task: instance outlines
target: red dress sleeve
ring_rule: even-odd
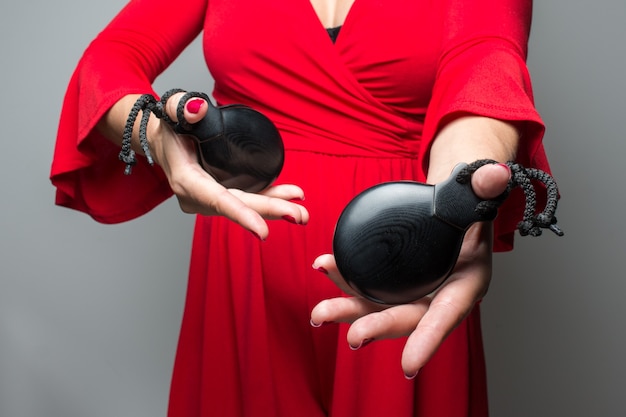
[[[94,127],[111,106],[126,95],[150,93],[156,95],[152,88],[153,82],[201,31],[206,9],[206,0],[187,1],[184,7],[173,7],[172,2],[165,0],[132,0],[90,44],[79,61],[69,83],[62,107],[50,177],[56,189],[56,204],[82,211],[103,223],[116,223],[129,220],[144,214],[173,194],[160,167],[150,167],[144,158],[140,156],[131,176],[123,175],[124,167],[118,158],[119,148],[96,131]]]
[[[518,123],[521,128],[521,140],[516,161],[526,167],[534,167],[550,172],[542,143],[544,125],[534,106],[530,76],[526,64],[527,48],[532,12],[532,0],[496,0],[467,2],[462,0],[452,0],[447,3],[443,47],[432,95],[424,127],[424,144],[422,166],[426,166],[429,146],[445,118],[455,113],[469,113]],[[516,189],[500,209],[495,224],[495,251],[512,250],[514,230],[521,219],[524,206],[523,195]]]

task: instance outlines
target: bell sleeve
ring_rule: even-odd
[[[101,223],[118,223],[141,216],[171,196],[172,192],[163,171],[157,166],[150,166],[141,155],[130,176],[124,175],[124,165],[118,158],[120,148],[96,132],[95,125],[118,100],[129,94],[156,94],[151,86],[154,81],[201,31],[207,0],[190,0],[185,7],[172,7],[172,3],[166,0],[132,0],[89,45],[80,59],[72,75],[63,101],[50,175],[50,180],[56,188],[55,204],[84,212]]]
[[[452,0],[448,2],[445,35],[434,87],[425,122],[421,165],[426,170],[430,146],[446,118],[454,114],[464,113],[478,115],[513,122],[520,128],[521,139],[517,153],[517,162],[528,168],[532,167],[550,172],[542,142],[544,131],[544,124],[534,105],[530,76],[526,64],[527,48],[532,12],[532,0],[490,0],[472,1]],[[514,233],[518,222],[522,219],[524,205],[523,194],[516,188],[499,211],[495,224],[494,249],[498,251],[512,250]]]

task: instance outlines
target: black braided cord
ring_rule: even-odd
[[[178,88],[169,90],[158,100],[150,94],[141,95],[137,100],[131,109],[124,128],[122,140],[122,146],[119,154],[119,158],[125,165],[125,169],[124,174],[129,176],[132,172],[132,167],[137,163],[135,151],[131,148],[131,143],[133,130],[140,111],[142,112],[139,128],[139,139],[141,148],[149,164],[154,166],[154,162],[149,147],[147,137],[147,127],[151,113],[173,127],[180,126],[185,129],[189,129],[190,125],[186,120],[184,116],[184,107],[187,100],[194,97],[203,98],[208,102],[209,98],[206,94],[198,92],[188,92]],[[175,93],[186,93],[181,99],[177,108],[177,115],[178,123],[174,122],[166,113],[165,108],[167,102]]]
[[[541,236],[543,229],[548,229],[562,237],[564,233],[557,224],[555,214],[559,197],[558,187],[553,177],[543,171],[534,168],[528,169],[515,162],[510,161],[505,164],[510,168],[512,174],[506,190],[499,196],[491,200],[482,201],[475,209],[481,214],[495,214],[499,206],[505,201],[512,189],[518,186],[522,188],[525,198],[525,207],[522,220],[518,223],[517,227],[521,235]],[[458,183],[467,184],[471,179],[471,175],[479,168],[485,165],[498,163],[495,160],[482,159],[469,164],[459,172],[456,179]],[[543,211],[537,214],[537,193],[531,180],[536,180],[546,185],[546,205]]]

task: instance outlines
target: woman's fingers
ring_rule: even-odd
[[[289,200],[302,200],[304,197],[302,191],[299,187],[291,185],[282,185],[273,187],[260,194],[254,193],[249,193],[236,189],[231,189],[228,191],[238,198],[247,206],[252,209],[265,219],[282,219],[292,223],[306,225],[309,220],[309,214],[305,207]]]
[[[424,298],[420,300],[409,304],[392,306],[380,311],[374,311],[354,321],[351,326],[347,334],[347,340],[350,346],[358,346],[367,340],[380,340],[407,336],[413,332],[416,328],[429,308],[430,298]]]
[[[356,294],[343,278],[339,272],[336,264],[334,256],[330,254],[323,254],[314,260],[312,267],[317,270],[327,275],[335,285],[341,289],[345,293],[351,295],[356,295]]]
[[[456,266],[452,274],[434,295],[427,310],[408,339],[402,356],[402,366],[406,375],[413,376],[425,365],[448,335],[461,323],[474,307],[477,302],[484,297],[488,289],[492,273],[492,243],[491,238],[492,228],[490,223],[481,223],[474,225],[467,231]]]
[[[324,300],[314,307],[311,314],[312,325],[320,325],[325,322],[344,322],[351,323],[346,340],[353,349],[362,346],[367,341],[409,336],[402,357],[402,367],[407,377],[413,377],[428,361],[446,338],[470,312],[477,301],[485,295],[491,278],[491,228],[489,224],[476,224],[468,230],[454,271],[445,283],[434,293],[412,303],[394,306],[387,306],[374,303],[360,297],[344,297]],[[332,254],[326,254],[317,258],[313,264],[314,268],[326,273],[331,280],[341,289],[348,294],[355,294],[339,274]]]
[[[268,237],[268,227],[264,219],[282,219],[297,224],[307,224],[309,219],[309,213],[303,206],[286,200],[268,195],[249,193],[236,189],[225,189],[199,167],[196,169],[203,172],[185,176],[186,180],[176,191],[177,196],[182,210],[189,213],[196,213],[209,216],[214,215],[225,216],[251,231],[263,240]],[[285,195],[292,196],[291,192]]]
[[[192,124],[201,120],[206,114],[208,110],[208,104],[204,99],[196,97],[192,97],[185,103],[184,114],[186,121]],[[167,101],[165,108],[167,115],[173,120],[177,122],[178,121],[177,114],[177,108],[181,99],[185,93],[181,92],[172,95]]]
[[[305,199],[304,191],[299,187],[295,185],[291,184],[280,184],[268,188],[259,193],[260,194],[285,200],[293,200],[304,201]]]
[[[504,164],[488,164],[479,168],[473,173],[471,182],[473,190],[480,198],[487,199],[492,199],[497,197],[505,191],[511,176],[510,168]]]
[[[178,199],[179,205],[184,212],[209,216],[218,215],[227,217],[249,230],[263,240],[268,236],[268,227],[261,215],[252,208],[247,206],[241,199],[218,183],[198,166],[188,170],[185,174],[180,174],[184,180],[177,182],[176,187],[172,187]]]
[[[450,333],[457,327],[473,308],[478,299],[475,295],[483,289],[483,283],[476,279],[472,279],[469,275],[464,279],[457,279],[445,285],[433,299],[406,342],[402,357],[402,367],[406,375],[414,375],[426,364]]]
[[[291,217],[292,222],[299,224],[307,224],[309,219],[309,213],[299,202],[305,201],[305,195],[303,190],[298,186],[291,184],[280,184],[268,188],[258,193],[246,193],[244,198],[250,200],[250,205],[258,208],[263,217],[271,219],[285,218],[285,216]],[[267,201],[272,204],[262,204]],[[262,203],[260,207],[256,202]]]
[[[417,373],[428,361],[447,337],[464,319],[484,293],[489,280],[485,268],[470,268],[453,276],[432,296],[428,296],[412,303],[394,306],[382,306],[357,297],[327,299],[321,302],[311,312],[311,321],[315,326],[327,322],[347,322],[351,324],[347,334],[347,342],[355,350],[370,341],[409,336],[405,345],[401,362],[404,373],[409,377],[414,377]]]
[[[324,322],[342,322],[353,323],[348,333],[348,341],[351,346],[357,346],[364,339],[383,339],[409,335],[415,328],[428,305],[428,300],[422,300],[409,304],[394,306],[384,305],[372,302],[357,295],[344,280],[337,269],[333,255],[323,254],[314,261],[313,268],[325,273],[342,291],[355,297],[342,297],[324,300],[315,306],[311,313],[311,321],[315,324],[320,324]]]

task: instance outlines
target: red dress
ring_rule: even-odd
[[[405,339],[375,342],[360,350],[351,352],[346,341],[346,325],[327,325],[316,329],[309,325],[310,310],[319,300],[340,295],[326,277],[310,268],[314,258],[331,252],[333,227],[343,207],[359,191],[386,180],[425,180],[426,154],[442,118],[456,111],[525,122],[518,162],[548,170],[541,142],[543,123],[534,108],[525,58],[531,11],[531,1],[499,0],[398,1],[356,0],[334,45],[308,1],[190,0],[174,4],[165,0],[133,0],[90,45],[71,80],[63,107],[51,177],[57,189],[57,204],[84,211],[104,223],[122,222],[139,216],[172,195],[162,172],[140,161],[129,178],[124,176],[117,148],[93,131],[95,123],[112,104],[126,94],[152,92],[151,83],[203,28],[206,61],[215,81],[214,97],[219,104],[245,103],[268,115],[280,129],[287,149],[285,166],[278,182],[299,184],[305,191],[311,221],[306,227],[271,221],[268,241],[260,242],[239,226],[222,218],[197,217],[186,304],[173,376],[170,404],[170,416],[275,417],[485,416],[487,412],[486,386],[478,307],[451,335],[414,381],[404,379],[399,361]],[[513,231],[521,211],[519,199],[510,198],[496,222],[496,249],[511,249]]]

